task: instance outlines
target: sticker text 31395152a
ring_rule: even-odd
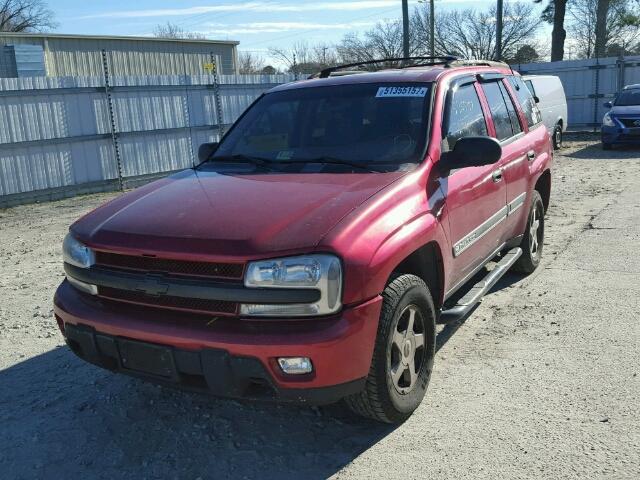
[[[427,93],[428,89],[427,87],[409,86],[390,86],[386,87],[379,87],[375,98],[388,97],[425,97]]]

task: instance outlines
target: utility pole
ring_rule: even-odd
[[[435,57],[435,9],[434,5],[436,0],[430,0],[430,55]]]
[[[403,29],[403,55],[405,58],[410,56],[409,31],[409,19],[408,0],[402,0]]]
[[[496,21],[496,45],[495,60],[500,61],[502,58],[502,43],[503,21],[503,0],[497,0]]]

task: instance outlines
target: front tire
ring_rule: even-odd
[[[392,278],[382,294],[383,303],[372,360],[364,391],[344,399],[350,409],[359,415],[387,423],[400,423],[406,420],[419,406],[426,392],[433,367],[435,352],[435,309],[429,290],[424,282],[418,276],[403,274]]]
[[[526,227],[520,247],[524,251],[512,269],[525,274],[530,274],[537,268],[541,261],[544,239],[544,205],[540,193],[534,189],[532,195],[532,199]]]
[[[553,134],[553,148],[554,150],[558,150],[562,147],[563,139],[563,134],[562,127],[560,124],[556,124]]]

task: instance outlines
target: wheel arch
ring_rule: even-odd
[[[545,212],[547,211],[550,203],[551,185],[551,173],[549,169],[547,169],[541,174],[536,182],[534,189],[540,193],[544,206]]]
[[[390,276],[396,274],[412,274],[422,279],[429,289],[437,311],[442,305],[444,297],[444,266],[441,248],[439,244],[435,241],[430,241],[412,252],[403,259],[394,267]]]

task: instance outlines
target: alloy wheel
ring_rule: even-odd
[[[533,208],[532,213],[529,232],[529,244],[531,256],[534,258],[537,257],[542,239],[542,228],[541,213],[538,208]]]
[[[401,313],[393,333],[389,370],[392,382],[397,392],[403,395],[410,393],[414,388],[424,365],[425,341],[424,318],[416,305],[409,305]]]

